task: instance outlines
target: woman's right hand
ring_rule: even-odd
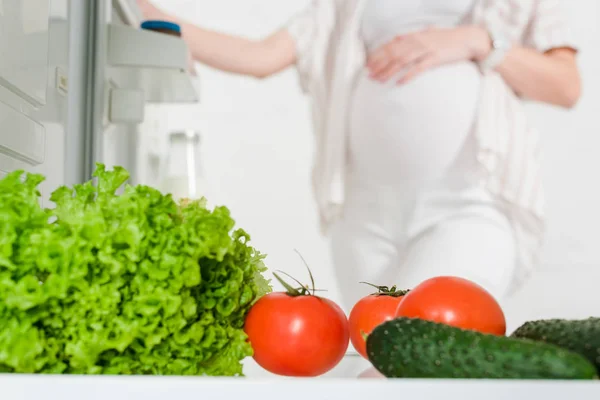
[[[201,63],[223,71],[262,78],[272,75],[292,65],[296,60],[296,47],[292,37],[285,29],[279,31],[262,40],[253,40],[208,30],[162,11],[149,0],[135,0],[146,19],[159,19],[174,22],[180,25],[182,29],[183,38],[189,46],[193,59]]]

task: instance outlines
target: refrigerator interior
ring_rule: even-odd
[[[136,183],[136,164],[146,159],[138,150],[139,125],[144,121],[145,104],[183,103],[198,102],[198,97],[191,72],[187,47],[181,39],[139,29],[141,17],[134,1],[120,0],[109,1],[37,0],[2,0],[0,6],[0,116],[4,126],[0,134],[0,176],[17,169],[42,173],[47,178],[42,187],[42,199],[47,204],[50,192],[62,184],[74,184],[90,179],[96,162],[103,162],[109,167],[117,165],[127,168],[132,173],[131,182]]]

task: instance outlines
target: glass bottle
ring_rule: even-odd
[[[166,166],[163,177],[162,190],[166,193],[171,193],[174,199],[177,201],[184,199],[196,200],[206,196],[206,183],[200,157],[200,134],[192,130],[180,132],[174,132],[169,135],[169,145]]]

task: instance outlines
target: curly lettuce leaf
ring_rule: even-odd
[[[109,171],[99,164],[94,174],[95,181],[57,189],[50,198],[57,205],[52,211],[40,208],[37,187],[44,178],[17,171],[0,181],[0,320],[7,322],[0,327],[0,371],[39,373],[197,375],[235,376],[242,373],[241,360],[253,353],[242,329],[245,317],[255,300],[272,290],[264,276],[264,257],[249,244],[250,236],[242,230],[234,230],[235,223],[226,207],[207,209],[205,200],[176,204],[171,197],[149,187],[124,185],[130,176],[122,167]]]

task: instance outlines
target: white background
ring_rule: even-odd
[[[152,131],[163,133],[175,129],[198,128],[203,134],[202,153],[210,203],[228,205],[239,225],[251,233],[254,245],[268,255],[267,262],[271,269],[281,269],[301,279],[306,276],[304,267],[293,250],[298,249],[309,262],[320,287],[329,289],[328,296],[336,300],[338,295],[326,239],[320,236],[309,181],[313,143],[307,99],[301,94],[294,71],[290,70],[263,81],[226,74],[199,66],[202,104],[194,106],[154,106],[147,109],[148,121],[141,127],[141,136],[147,136]],[[575,110],[567,111],[540,105],[530,105],[531,116],[545,136],[546,158],[545,171],[550,229],[542,266],[524,289],[504,307],[511,327],[527,319],[547,317],[586,317],[593,314],[600,315],[596,294],[600,276],[600,159],[598,155],[600,146],[600,1],[574,0],[564,3],[582,50],[580,60],[584,82],[584,96]],[[307,4],[309,0],[155,0],[157,4],[204,27],[260,39],[282,25],[297,11]]]

